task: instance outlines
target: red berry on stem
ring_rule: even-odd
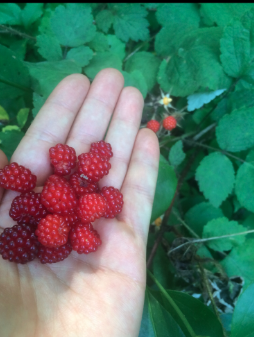
[[[79,200],[79,204],[77,209],[77,213],[83,223],[86,223],[93,222],[101,217],[103,217],[107,208],[107,203],[106,201],[101,195],[97,194],[89,194],[82,196]]]
[[[0,187],[20,192],[26,192],[30,191],[34,189],[36,185],[37,177],[31,173],[31,171],[23,166],[18,164],[14,162],[8,165],[7,165],[2,169],[0,169]]]
[[[98,142],[95,142],[91,144],[90,153],[98,154],[101,157],[103,157],[109,160],[113,155],[112,148],[110,144],[105,142],[105,141],[102,140]]]
[[[99,191],[99,188],[98,183],[90,183],[86,180],[82,178],[81,178],[79,173],[73,173],[70,177],[69,183],[73,188],[77,196],[79,197],[83,195],[91,193],[95,193]]]
[[[177,122],[175,118],[173,116],[170,116],[166,117],[163,121],[163,127],[167,130],[171,131],[172,130],[177,126]]]
[[[107,218],[113,218],[118,214],[121,212],[123,205],[123,196],[121,192],[117,189],[113,187],[103,187],[101,193],[102,196],[106,199],[107,203],[107,208],[104,217]]]
[[[94,230],[91,224],[77,224],[76,226],[71,229],[70,236],[70,240],[72,247],[72,249],[76,251],[80,254],[84,253],[85,254],[92,253],[90,252],[95,252],[101,244],[100,236],[99,235],[96,230]]]
[[[32,228],[29,225],[23,224],[21,225],[14,225],[13,227],[4,229],[3,233],[0,236],[0,253],[3,259],[18,263],[24,264],[30,261],[34,260],[38,252],[39,243],[36,237]]]
[[[67,243],[68,239],[68,235],[71,227],[70,227],[62,216],[55,214],[50,214],[40,221],[37,228],[35,232],[38,238],[38,241],[43,245],[47,247],[58,247],[63,245]]]
[[[70,174],[72,169],[75,168],[77,159],[76,153],[74,149],[75,148],[70,147],[67,145],[62,144],[58,144],[54,147],[51,147],[49,150],[51,164],[54,166],[54,173],[60,175],[66,175]]]
[[[56,248],[51,248],[40,245],[39,248],[38,254],[37,256],[42,264],[49,263],[56,263],[62,261],[68,257],[72,250],[71,244],[69,243],[68,243]]]
[[[109,169],[111,168],[111,164],[109,163],[107,159],[101,157],[97,154],[89,153],[84,153],[78,156],[78,172],[82,178],[88,181],[89,182],[97,182],[102,178],[109,173]]]
[[[160,123],[158,121],[154,120],[150,120],[147,124],[147,125],[146,127],[150,129],[155,132],[155,133],[159,131],[160,127]]]

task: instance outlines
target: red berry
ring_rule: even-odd
[[[155,132],[155,133],[159,131],[160,127],[160,123],[158,121],[154,120],[150,120],[147,124],[147,125],[146,127],[150,129]]]
[[[49,212],[54,213],[66,215],[74,211],[77,205],[77,199],[75,193],[73,189],[65,178],[55,175],[51,175],[48,179],[42,191],[41,196],[41,203],[46,207]]]
[[[99,191],[99,188],[98,183],[90,183],[86,180],[81,178],[79,173],[73,173],[70,177],[70,178],[69,182],[75,191],[76,195],[79,197],[83,195],[88,194],[95,193]]]
[[[113,218],[118,214],[121,212],[123,205],[123,196],[121,192],[117,189],[113,187],[103,187],[101,193],[101,194],[105,199],[107,202],[107,209],[104,216],[106,218]]]
[[[75,212],[71,212],[73,213],[69,213],[68,215],[62,215],[64,218],[66,222],[69,226],[73,226],[78,220],[80,220],[78,216]]]
[[[163,121],[163,127],[167,130],[171,131],[172,130],[177,126],[177,122],[175,118],[173,116],[170,116],[166,117]]]
[[[54,173],[60,175],[67,175],[71,173],[71,169],[75,168],[76,164],[77,157],[74,148],[67,146],[69,145],[58,144],[54,147],[51,147],[49,150],[51,164],[54,166]]]
[[[101,157],[97,154],[89,153],[84,153],[78,156],[78,172],[81,176],[83,178],[89,182],[98,182],[101,178],[109,173],[109,169],[111,168],[111,164],[109,163],[107,159]]]
[[[58,247],[63,245],[67,243],[68,239],[68,235],[71,227],[70,227],[62,216],[55,214],[50,214],[40,221],[37,228],[35,232],[38,238],[38,241],[43,245],[47,247]]]
[[[42,245],[39,246],[39,249],[37,257],[39,258],[41,263],[43,264],[48,263],[56,263],[62,261],[68,257],[72,250],[71,244],[69,243],[68,243],[56,248],[52,248],[46,247]]]
[[[38,252],[39,243],[36,237],[32,228],[29,225],[24,224],[20,225],[15,225],[11,228],[6,228],[0,236],[0,253],[3,259],[18,263],[24,264],[30,261],[34,260]]]
[[[9,213],[10,217],[19,224],[28,224],[36,226],[42,218],[46,217],[48,213],[44,205],[41,204],[40,199],[40,193],[30,192],[24,193],[15,198],[12,202],[11,207]]]
[[[101,243],[100,237],[96,230],[94,230],[91,224],[80,224],[80,223],[71,229],[70,234],[70,240],[72,247],[72,249],[76,251],[80,254],[85,253],[83,254],[87,254],[96,251],[98,247],[102,244]]]
[[[30,191],[34,189],[36,185],[37,177],[31,173],[31,171],[23,166],[19,165],[15,162],[8,165],[7,165],[2,169],[0,169],[0,187],[20,192],[25,192]]]
[[[95,142],[91,144],[90,153],[97,154],[101,157],[103,157],[109,160],[113,155],[112,148],[110,144],[105,142],[105,141],[102,140],[98,142]]]
[[[101,195],[97,194],[89,194],[82,196],[79,200],[79,204],[77,209],[77,213],[81,219],[82,222],[85,223],[93,222],[101,217],[103,217],[107,208],[107,204],[106,201]]]

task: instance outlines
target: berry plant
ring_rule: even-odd
[[[140,128],[148,128],[157,135],[160,146],[160,164],[147,244],[147,284],[140,336],[223,337],[252,336],[254,328],[254,102],[254,3],[131,3],[106,4],[102,3],[53,3],[2,3],[0,10],[0,149],[10,158],[33,120],[51,92],[62,79],[73,73],[82,73],[92,81],[100,70],[111,67],[119,70],[123,74],[125,86],[133,86],[140,90],[145,100]],[[2,232],[0,240],[0,253],[3,259],[22,264],[38,259],[42,264],[62,263],[74,250],[80,254],[94,253],[103,243],[92,223],[102,216],[107,221],[121,212],[124,196],[114,187],[104,187],[100,190],[98,182],[111,171],[110,157],[114,156],[110,145],[102,141],[91,145],[90,151],[77,157],[74,148],[59,143],[49,151],[49,161],[54,171],[45,183],[41,193],[34,191],[37,179],[31,170],[17,163],[9,164],[0,170],[0,187],[20,192],[12,202],[9,214],[16,224]]]

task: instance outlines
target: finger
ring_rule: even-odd
[[[31,125],[19,145],[12,157],[11,162],[15,161],[19,164],[29,168],[38,178],[37,183],[38,185],[42,184],[51,172],[49,161],[49,156],[48,152],[49,148],[59,143],[65,143],[67,136],[75,118],[87,94],[90,84],[88,79],[84,75],[78,74],[73,74],[61,81],[51,94]]]
[[[131,226],[132,226],[137,235],[142,236],[146,241],[149,226],[153,202],[158,172],[159,156],[159,146],[157,137],[151,130],[143,129],[139,131],[136,139],[128,171],[121,190],[124,200],[124,206],[122,212],[119,214],[118,219],[125,222]]]
[[[126,174],[135,139],[140,125],[144,101],[140,91],[132,87],[127,87],[123,89],[118,102],[105,140],[111,144],[113,152],[113,156],[110,160],[111,168],[109,175],[105,176],[100,183],[103,186],[113,186],[116,188],[120,189],[123,181]]]
[[[82,153],[90,151],[90,143],[97,141],[102,140],[105,134],[112,114],[124,84],[124,80],[122,75],[117,69],[108,68],[99,72],[96,76],[90,88],[89,92],[72,128],[68,137],[67,144],[70,146],[74,147],[78,155]]]
[[[2,150],[0,150],[0,167],[1,169],[8,164],[8,160],[6,156]],[[0,204],[3,196],[4,190],[3,188],[2,188],[0,188]]]

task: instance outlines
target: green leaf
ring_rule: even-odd
[[[152,212],[151,221],[152,222],[160,216],[166,211],[170,204],[174,196],[176,189],[177,183],[177,179],[175,173],[173,169],[162,155],[160,155],[159,168],[158,176],[155,194]]]
[[[94,37],[88,44],[90,48],[98,52],[107,51],[109,50],[109,47],[107,38],[104,34],[100,32],[96,32]]]
[[[178,140],[171,148],[169,154],[169,161],[173,166],[177,166],[181,164],[184,159],[185,159],[186,155],[183,151],[183,144],[181,140]]]
[[[254,265],[254,239],[247,239],[244,244],[234,248],[232,250],[227,256],[221,263],[222,266],[229,277],[238,275],[244,278],[244,286],[248,286],[249,284],[254,282],[254,268],[250,267]]]
[[[9,121],[9,116],[8,114],[2,106],[0,106],[0,123]]]
[[[22,40],[16,40],[11,43],[10,43],[9,47],[16,55],[20,60],[24,60],[27,49],[28,40],[24,39],[20,39]]]
[[[44,34],[42,35],[38,35],[37,37],[37,41],[36,45],[38,46],[38,51],[42,57],[48,61],[58,61],[62,59],[62,50],[60,45],[56,37],[49,35]]]
[[[199,184],[200,191],[202,191],[211,204],[216,207],[219,207],[221,204],[228,196],[233,190],[235,177],[234,176],[234,169],[232,164],[230,160],[224,155],[218,152],[214,152],[205,157],[204,157],[196,171],[196,179]]]
[[[43,7],[43,3],[27,3],[21,13],[21,18],[23,25],[27,28],[38,19],[39,19],[43,12],[42,11]]]
[[[0,77],[0,98],[15,98],[19,96],[24,94],[25,91],[29,91],[30,83],[30,79],[28,71],[23,62],[19,60],[16,54],[11,50],[1,45],[0,46],[0,70],[1,68]]]
[[[99,29],[100,29],[105,33],[107,33],[110,27],[113,23],[114,21],[114,17],[113,13],[109,10],[103,10],[99,12],[96,17],[96,23]]]
[[[77,47],[92,40],[95,34],[96,29],[93,23],[93,18],[91,14],[91,8],[86,4],[71,3],[67,3],[65,7],[61,5],[56,8],[53,16],[51,19],[51,25],[52,29],[59,41],[63,46],[73,47]]]
[[[125,43],[124,43],[120,40],[114,35],[107,35],[107,38],[109,47],[109,51],[114,54],[118,55],[121,60],[123,60],[124,59],[126,54],[125,51]]]
[[[136,41],[140,41],[138,40],[144,41],[149,38],[149,32],[148,28],[149,24],[146,18],[147,13],[146,9],[139,4],[119,3],[114,3],[110,6],[114,14],[114,21],[113,25],[115,32],[116,36],[120,39],[126,42],[130,39]]]
[[[155,256],[153,260],[153,273],[154,275],[164,288],[171,288],[173,285],[174,275],[171,268],[170,267],[170,261],[165,251],[162,247],[161,245],[160,245],[157,250]]]
[[[17,115],[17,117],[18,125],[21,127],[19,128],[23,128],[23,127],[26,123],[29,113],[30,109],[28,108],[22,108],[24,109],[20,109]]]
[[[16,125],[8,125],[2,128],[2,132],[5,132],[14,131],[12,130],[16,131],[20,131],[20,128]]]
[[[156,337],[154,332],[153,327],[150,316],[149,311],[149,303],[148,296],[148,292],[146,289],[145,295],[145,299],[142,317],[140,330],[139,333],[138,337]]]
[[[133,55],[133,56],[129,58],[127,62],[126,61],[125,70],[128,72],[132,72],[136,70],[140,71],[144,77],[146,81],[147,85],[147,90],[149,91],[153,88],[156,83],[156,78],[158,70],[160,64],[160,60],[156,56],[151,53],[147,52],[138,52]]]
[[[166,92],[168,92],[172,90],[172,87],[168,77],[167,78],[166,71],[168,63],[166,60],[163,60],[160,65],[159,68],[158,74],[157,76],[157,80],[162,89]]]
[[[193,111],[200,108],[205,104],[209,103],[211,101],[217,96],[221,95],[226,89],[220,89],[215,91],[209,92],[197,93],[190,95],[187,97],[188,105],[187,110],[189,111]]]
[[[201,5],[202,13],[205,17],[207,19],[213,23],[215,23],[219,26],[220,26],[224,27],[226,25],[233,19],[239,18],[247,11],[252,7],[253,7],[253,3],[202,3]]]
[[[237,110],[235,110],[230,114],[225,115],[220,121],[216,129],[216,133],[217,141],[221,149],[232,152],[236,152],[248,149],[254,146],[254,131],[253,133],[254,125],[254,108],[252,107],[250,108],[244,108]]]
[[[47,99],[34,92],[33,95],[33,104],[34,108],[32,110],[33,117],[35,118],[35,117],[38,113],[41,108],[45,102],[46,100]]]
[[[254,109],[254,89],[248,89],[250,90],[242,89],[240,90],[235,91],[229,96],[229,100],[228,103],[229,109],[233,110],[242,108],[246,108],[253,107]]]
[[[223,217],[222,218],[218,218],[210,221],[204,226],[202,238],[207,238],[239,233],[245,231],[244,227],[240,225],[235,221],[229,221],[227,218]],[[235,246],[243,244],[245,240],[245,235],[241,235],[237,236],[231,236],[233,237],[218,239],[205,242],[210,248],[217,251],[222,251],[220,252],[231,250]]]
[[[217,121],[221,119],[228,111],[229,108],[228,97],[224,97],[217,105],[213,111],[212,111],[211,115],[211,119],[215,121]]]
[[[250,284],[245,290],[239,297],[237,301],[233,315],[231,333],[230,337],[241,337],[243,336],[254,337],[254,283]]]
[[[24,134],[23,132],[14,130],[15,131],[12,131],[0,132],[0,148],[6,155],[8,159],[9,160],[10,160],[13,153],[16,149],[22,138],[23,138]]]
[[[156,17],[158,21],[162,26],[166,26],[170,21],[176,25],[177,25],[181,23],[187,23],[194,26],[198,29],[200,18],[197,5],[193,3],[166,3],[159,7],[156,12]]]
[[[254,165],[250,163],[246,162],[241,165],[237,172],[236,179],[236,181],[235,192],[240,203],[240,204],[248,210],[252,212],[254,212]]]
[[[111,67],[116,69],[121,70],[122,64],[122,62],[118,56],[110,52],[101,52],[94,56],[92,60],[88,66],[84,69],[86,75],[92,79],[95,77],[98,72],[105,68]]]
[[[66,59],[72,60],[76,62],[76,64],[80,66],[81,67],[87,66],[92,58],[93,58],[94,53],[93,52],[89,47],[85,46],[78,46],[80,47],[72,48],[70,49],[67,54]]]
[[[223,213],[220,208],[215,208],[214,206],[207,202],[203,202],[196,205],[189,209],[187,213],[185,215],[185,221],[191,229],[193,229],[195,233],[199,235],[201,238],[203,230],[203,229],[206,224],[211,220],[223,217]]]
[[[1,3],[0,6],[0,24],[19,25],[21,24],[21,11],[20,7],[16,4],[14,3]]]
[[[32,86],[35,92],[43,96],[48,97],[49,95],[59,82],[67,76],[74,73],[81,73],[81,68],[77,64],[70,60],[63,60],[61,61],[52,62],[48,62],[30,63],[26,62],[27,67],[28,65],[29,72],[32,78]]]
[[[121,71],[124,77],[124,87],[131,86],[133,86],[137,88],[142,94],[144,98],[146,97],[147,93],[147,83],[143,75],[140,71],[136,70],[131,73],[128,73],[124,71]]]

